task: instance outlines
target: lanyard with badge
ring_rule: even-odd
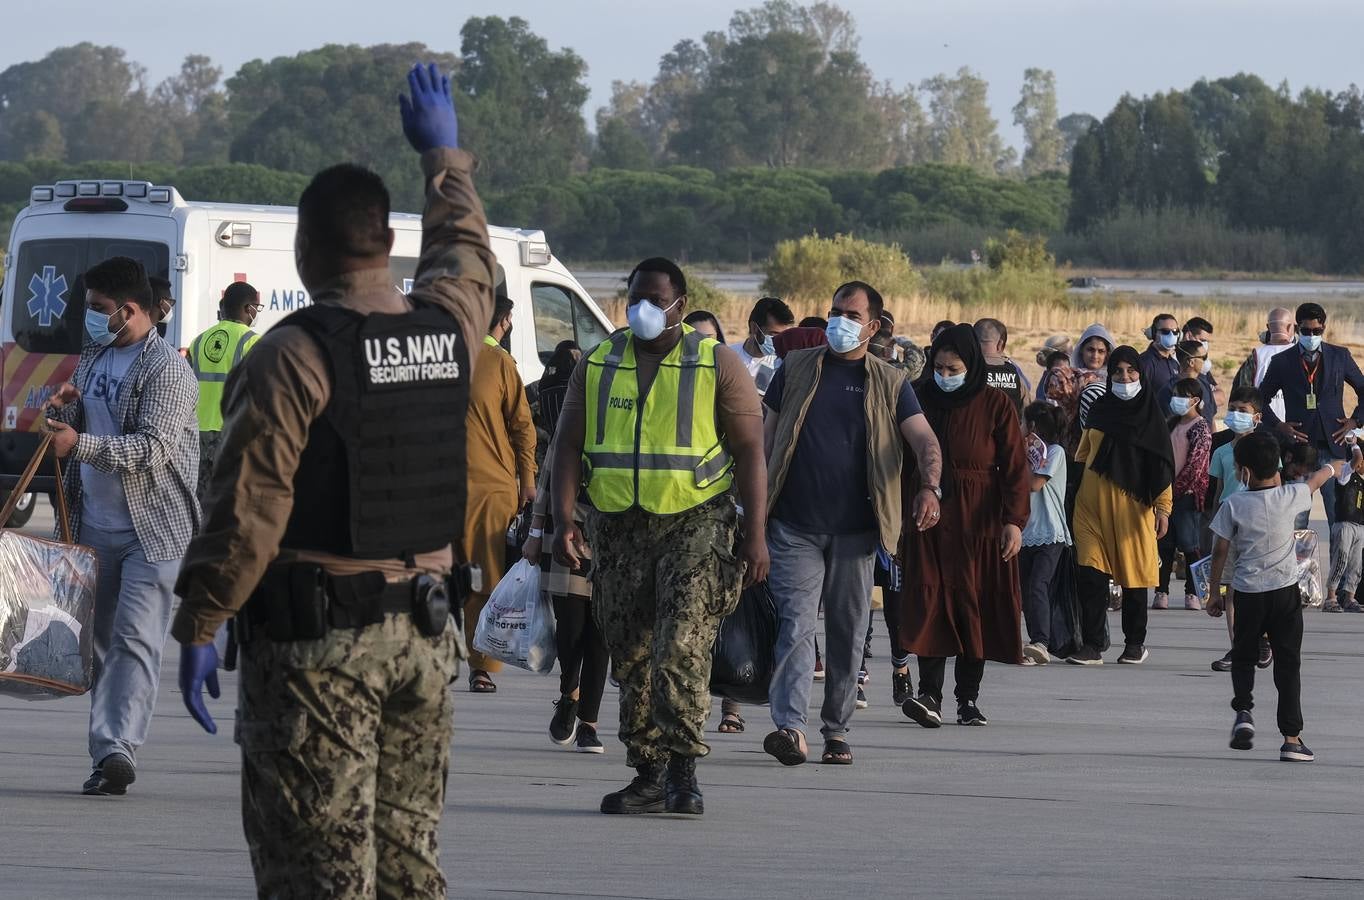
[[[1317,400],[1315,392],[1315,379],[1320,369],[1321,361],[1320,356],[1309,370],[1306,360],[1302,358],[1301,362],[1308,385],[1308,392],[1306,396],[1306,409],[1310,411],[1317,409]]]

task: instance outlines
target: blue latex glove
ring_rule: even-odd
[[[427,66],[415,65],[407,76],[412,98],[399,94],[399,103],[404,133],[411,145],[420,153],[438,147],[458,148],[458,121],[451,96],[449,77],[441,73],[438,66],[433,63]]]
[[[214,699],[221,697],[217,671],[219,659],[216,649],[211,642],[206,644],[182,644],[179,671],[179,682],[185,707],[194,719],[210,734],[217,734],[217,727],[204,704],[201,690],[206,684],[210,695]]]

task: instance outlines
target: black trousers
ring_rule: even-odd
[[[1077,590],[1079,597],[1083,645],[1102,651],[1106,645],[1108,592],[1109,576],[1091,567],[1079,566],[1077,570]],[[1123,588],[1122,625],[1125,643],[1143,645],[1147,635],[1147,616],[1148,588]]]
[[[560,693],[566,696],[576,689],[580,691],[578,716],[583,722],[597,722],[609,667],[609,651],[592,615],[591,600],[554,594],[552,601],[556,619],[556,642],[560,671]]]
[[[955,697],[958,703],[977,700],[984,671],[984,661],[958,656],[955,660]],[[923,657],[918,657],[920,680],[920,691],[941,703],[947,658],[939,657]]]
[[[1236,592],[1231,674],[1234,693],[1232,708],[1237,711],[1253,709],[1253,689],[1261,636],[1266,634],[1273,651],[1273,678],[1278,694],[1277,722],[1280,732],[1287,737],[1298,737],[1303,726],[1300,702],[1301,686],[1300,679],[1303,621],[1301,601],[1298,586],[1294,584],[1274,591],[1255,593]]]
[[[1029,642],[1046,646],[1050,645],[1051,601],[1057,586],[1059,563],[1066,548],[1065,544],[1053,543],[1022,548],[1019,558],[1022,606]]]

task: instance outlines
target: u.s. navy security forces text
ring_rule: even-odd
[[[405,342],[396,336],[385,339],[367,338],[364,343],[370,384],[384,384],[455,379],[460,378],[460,367],[455,358],[459,337],[453,334],[410,335]]]

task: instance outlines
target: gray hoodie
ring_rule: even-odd
[[[1099,323],[1094,323],[1087,328],[1074,346],[1071,356],[1071,363],[1072,367],[1080,369],[1086,368],[1082,362],[1081,350],[1090,338],[1097,336],[1104,340],[1110,353],[1114,348],[1116,344],[1111,334],[1106,327]]]

